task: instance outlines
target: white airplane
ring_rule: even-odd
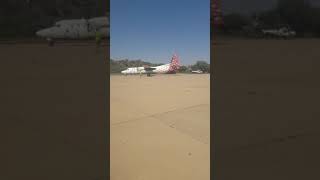
[[[125,70],[121,71],[121,73],[125,75],[132,74],[148,74],[149,77],[150,75],[151,74],[161,73],[164,74],[169,74],[176,73],[176,71],[180,68],[180,64],[178,56],[175,53],[172,58],[170,63],[158,66],[152,67],[131,67]]]
[[[108,17],[95,17],[97,18],[85,19],[77,19],[63,20],[56,22],[54,26],[37,31],[36,34],[37,36],[49,39],[86,39],[93,38],[96,36],[96,32],[99,32],[101,34],[102,38],[109,37],[109,21]]]
[[[200,70],[195,70],[197,71],[192,71],[192,73],[201,74],[204,72]]]
[[[262,29],[262,33],[266,36],[281,37],[285,38],[294,37],[296,34],[296,32],[287,27],[282,27],[278,29]]]

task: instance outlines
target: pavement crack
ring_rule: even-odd
[[[129,120],[119,122],[115,123],[112,123],[111,126],[115,126],[119,125],[124,124],[135,122],[146,118],[150,118],[150,117],[154,118],[158,120],[156,117],[160,115],[162,115],[170,113],[177,111],[185,110],[188,109],[200,106],[209,105],[207,104],[197,104],[199,105],[195,105],[182,108],[179,108],[167,111],[153,114],[152,115],[148,115],[141,117]]]

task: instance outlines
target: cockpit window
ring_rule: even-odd
[[[59,24],[54,25],[57,27],[61,27],[61,25]]]

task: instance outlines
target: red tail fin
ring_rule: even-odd
[[[171,60],[170,65],[169,71],[173,71],[174,72],[180,68],[180,64],[179,57],[175,54],[174,54]]]

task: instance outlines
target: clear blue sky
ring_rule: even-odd
[[[185,65],[191,64],[198,60],[203,60],[210,62],[210,0],[111,0],[110,20],[111,36],[110,42],[111,58],[116,59],[140,59],[156,63],[169,63],[172,55],[175,51],[180,57],[181,63]]]

